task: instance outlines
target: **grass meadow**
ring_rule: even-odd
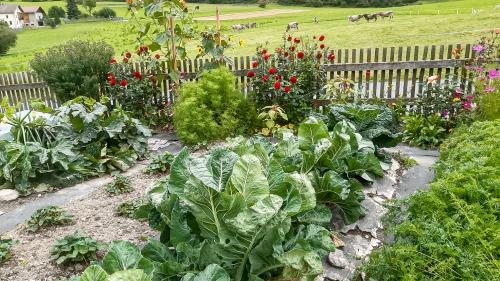
[[[226,53],[231,56],[251,55],[257,45],[268,43],[272,48],[279,45],[288,22],[295,21],[300,23],[300,29],[294,32],[296,36],[303,35],[325,34],[328,45],[335,48],[384,47],[460,43],[472,43],[483,33],[489,30],[500,28],[500,9],[494,10],[497,0],[450,0],[448,1],[426,1],[416,5],[381,9],[377,8],[346,8],[326,7],[318,8],[294,6],[270,5],[265,9],[300,9],[306,11],[301,12],[239,20],[222,21],[223,32],[232,35],[234,46]],[[55,29],[46,28],[28,29],[19,32],[17,45],[5,55],[0,57],[0,72],[9,72],[27,70],[34,54],[71,39],[104,40],[113,46],[117,54],[127,50],[134,49],[137,43],[134,34],[130,33],[130,24],[126,22],[95,21],[63,24]],[[382,10],[393,10],[395,19],[368,23],[364,20],[357,23],[348,23],[346,19],[348,15],[381,11]],[[256,5],[228,5],[218,5],[222,14],[261,11]],[[126,3],[116,2],[98,2],[97,9],[105,6],[113,8],[120,17],[127,18]],[[199,4],[200,8],[195,14],[195,18],[214,15],[216,4]],[[257,22],[259,28],[233,32],[229,27],[235,23]],[[24,5],[41,5],[46,11],[51,5],[66,6],[63,1],[51,2],[9,2]],[[191,42],[189,50],[191,55],[195,55],[196,42]],[[199,25],[214,25],[214,21],[199,21]],[[241,38],[245,41],[244,47],[237,44]],[[313,22],[314,17],[318,17],[319,25]],[[473,9],[479,12],[473,13]]]

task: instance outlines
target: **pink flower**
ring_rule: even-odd
[[[475,70],[478,72],[483,72],[484,70],[484,68],[480,67],[475,67]]]
[[[465,101],[463,104],[463,108],[470,108],[471,107],[471,103],[469,101]]]
[[[484,92],[488,93],[492,92],[496,90],[496,88],[491,86],[489,86],[485,88],[484,91]]]
[[[470,101],[475,97],[468,95],[470,96],[466,96],[466,98],[469,102]]]
[[[488,75],[490,79],[494,79],[499,77],[499,71],[496,69],[490,69],[492,70],[488,70]]]
[[[479,53],[480,52],[484,50],[485,49],[484,46],[480,45],[474,45],[473,48],[473,50]]]
[[[449,111],[445,110],[446,111],[443,111],[441,115],[446,118],[447,117],[449,116]]]

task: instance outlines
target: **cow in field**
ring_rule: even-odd
[[[376,14],[382,18],[383,21],[384,19],[384,18],[388,17],[389,19],[393,19],[393,12],[391,11],[387,11],[383,12],[379,12]]]
[[[299,23],[297,22],[290,22],[287,26],[286,32],[287,30],[287,32],[291,30],[292,29],[297,29],[298,31],[299,27]]]
[[[246,27],[245,25],[239,24],[234,24],[236,25],[232,25],[231,27],[233,30],[234,31],[240,31],[245,29]]]
[[[370,20],[378,21],[377,20],[377,16],[379,16],[375,13],[373,14],[363,14],[363,17],[368,21],[366,22],[370,22]]]
[[[348,22],[357,22],[364,16],[362,15],[352,15],[347,17]]]
[[[250,22],[250,28],[256,28],[257,27],[257,23],[256,22],[252,22],[251,24]]]

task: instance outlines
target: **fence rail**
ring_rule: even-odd
[[[464,66],[464,62],[473,56],[471,44],[450,44],[444,45],[373,48],[343,49],[335,50],[336,60],[332,63],[325,59],[322,64],[327,73],[327,81],[336,77],[350,78],[354,83],[357,90],[366,98],[376,98],[389,100],[400,99],[413,99],[422,92],[428,77],[434,75],[447,76],[452,75],[461,80],[463,87],[471,87],[468,83],[471,74]],[[8,97],[11,104],[22,103],[24,110],[28,108],[27,102],[32,98],[40,98],[46,101],[47,105],[55,108],[60,105],[54,94],[47,85],[32,72],[20,72],[14,73],[0,74],[0,98]],[[236,86],[245,93],[250,92],[253,88],[246,74],[251,68],[251,56],[233,58],[229,69],[234,72],[237,77]],[[201,59],[189,60],[180,61],[180,70],[184,75],[184,81],[190,81],[197,79],[197,73],[210,61]],[[158,102],[173,102],[175,98],[170,91],[171,87],[171,82],[165,79],[160,81],[161,91],[154,99]],[[456,49],[462,49],[460,57],[456,57],[452,52]],[[368,76],[367,70],[371,71]]]

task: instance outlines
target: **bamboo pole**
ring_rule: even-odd
[[[177,59],[176,49],[175,38],[174,18],[172,15],[170,18],[170,29],[172,41],[172,56],[173,62],[172,66],[173,70],[174,71],[178,72]],[[175,95],[176,94],[178,93],[179,80],[177,79],[176,79],[173,81],[173,85],[172,89]]]

